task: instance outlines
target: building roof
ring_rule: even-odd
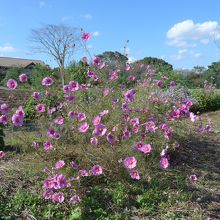
[[[38,60],[24,59],[18,58],[4,57],[0,57],[0,67],[7,67],[5,68],[14,67],[18,67],[20,66],[25,68],[26,67],[32,64],[40,64],[44,65],[44,63],[42,61]]]

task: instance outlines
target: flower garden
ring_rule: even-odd
[[[50,75],[44,77],[39,80],[39,90],[28,85],[24,88],[28,91],[32,103],[31,108],[21,105],[12,108],[10,103],[1,103],[0,108],[1,139],[10,145],[10,149],[6,146],[1,148],[0,155],[0,172],[3,182],[0,191],[0,219],[204,219],[211,216],[212,219],[218,218],[218,209],[207,212],[203,203],[199,204],[199,199],[203,200],[208,188],[216,182],[206,182],[213,178],[219,180],[218,163],[210,165],[220,153],[212,145],[219,146],[215,122],[219,123],[217,115],[210,116],[193,112],[194,101],[186,94],[178,92],[178,84],[167,77],[158,78],[154,69],[149,65],[142,64],[134,66],[128,63],[121,63],[113,67],[105,64],[100,57],[82,57],[82,62],[87,65],[86,78],[86,84],[71,80],[61,87],[56,78]],[[19,90],[19,86],[25,86],[28,80],[28,75],[21,73],[18,81],[10,78],[7,82],[8,92],[12,103],[14,97],[11,92]],[[217,198],[210,197],[217,206],[219,199],[219,191],[214,187],[214,194]],[[85,46],[90,37],[89,33],[82,33],[82,40]],[[145,73],[145,77],[138,80],[135,74],[138,70]],[[31,122],[35,129],[28,130],[24,128]],[[125,84],[117,84],[123,75]],[[214,167],[216,172],[207,172]],[[19,151],[14,147],[19,143]]]

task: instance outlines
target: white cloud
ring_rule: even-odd
[[[128,57],[128,63],[132,63],[136,61],[137,59],[133,57]]]
[[[87,20],[90,20],[94,17],[90,14],[83,14],[79,16],[81,16],[81,17]]]
[[[174,60],[182,60],[187,57],[186,56],[186,55],[188,51],[187,49],[180,49],[176,55],[172,55],[171,58]]]
[[[39,4],[40,8],[41,8],[45,7],[46,3],[44,1],[40,1]]]
[[[210,43],[210,40],[208,39],[201,39],[200,42],[205,45]]]
[[[13,52],[16,51],[16,48],[10,45],[10,44],[6,44],[2,46],[0,46],[0,52],[4,53],[7,52],[5,53],[9,52]]]
[[[96,37],[100,36],[100,32],[96,31],[95,32],[94,31],[92,35],[95,37]]]
[[[167,31],[166,35],[168,40],[167,43],[168,45],[173,46],[185,48],[190,47],[196,47],[196,42],[199,41],[204,44],[210,43],[208,42],[209,38],[217,36],[220,36],[220,32],[219,25],[217,21],[206,21],[202,23],[195,23],[191,20],[186,20],[176,24],[171,28]]]
[[[74,18],[72,17],[74,16],[63,16],[61,19],[62,22],[72,22]]]

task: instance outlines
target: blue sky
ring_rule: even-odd
[[[36,59],[41,59],[54,66],[52,59],[41,54],[33,54],[30,50],[30,43],[28,39],[31,30],[39,27],[43,24],[59,24],[63,23],[76,27],[82,27],[87,31],[94,35],[88,43],[92,54],[97,54],[107,51],[117,51],[121,52],[125,44],[126,40],[129,40],[128,49],[130,60],[139,59],[148,56],[161,58],[172,64],[176,68],[191,68],[196,65],[200,65],[207,66],[212,62],[220,60],[220,51],[212,39],[219,39],[219,47],[220,45],[220,0],[214,0],[136,0],[108,0],[48,0],[0,0],[1,11],[0,16],[0,56],[18,57]],[[72,59],[78,59],[81,54],[76,54]]]

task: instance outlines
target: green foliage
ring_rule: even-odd
[[[13,79],[17,81],[19,80],[19,76],[22,72],[24,69],[21,67],[12,67],[13,68],[9,68],[7,71],[6,69],[4,80],[3,78],[2,83],[5,87],[6,84],[9,79]]]
[[[207,71],[204,75],[204,78],[210,82],[210,83],[215,84],[216,84],[217,88],[220,88],[220,62],[213,62],[209,67],[208,65],[208,69]]]
[[[80,84],[88,82],[87,81],[87,74],[88,64],[85,63],[81,61],[77,63],[72,63],[68,66],[66,70],[66,74],[65,81],[68,82],[72,80],[79,82]]]
[[[25,102],[24,106],[25,116],[25,120],[34,120],[36,116],[36,101],[31,97]]]
[[[51,76],[54,80],[55,79],[59,78],[58,77],[57,73],[52,71],[48,66],[43,66],[39,64],[35,65],[31,72],[31,74],[29,76],[30,83],[33,88],[38,90],[40,91],[42,90],[42,86],[41,82],[43,78],[47,76]],[[56,84],[57,82],[58,81],[56,79]]]
[[[169,71],[169,72],[173,70],[173,66],[167,62],[162,59],[157,58],[153,57],[146,57],[142,59],[137,61],[139,63],[148,64],[146,65],[151,65],[157,73],[161,72],[165,73],[165,72]]]
[[[219,110],[220,108],[220,91],[217,89],[211,92],[208,92],[204,89],[191,89],[193,90],[189,90],[190,95],[196,100],[196,102],[192,107],[191,111],[195,112],[202,112]]]
[[[101,54],[97,55],[98,58],[99,56],[102,60],[104,62],[108,65],[115,66],[118,64],[127,62],[128,60],[128,58],[124,55],[117,51],[113,52],[114,51],[106,51]]]

